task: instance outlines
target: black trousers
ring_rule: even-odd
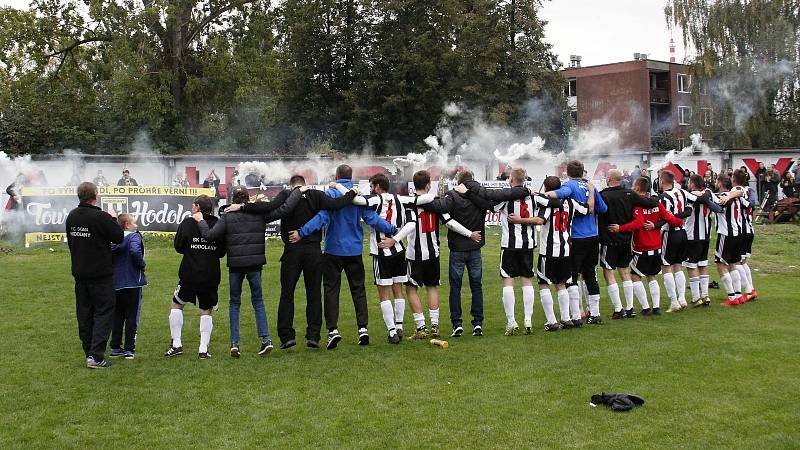
[[[600,290],[596,275],[596,268],[599,262],[599,237],[591,237],[589,238],[573,238],[571,248],[572,284],[577,284],[579,275],[582,275],[589,295],[600,295]]]
[[[294,311],[294,299],[296,287],[302,272],[306,293],[306,313],[307,325],[305,339],[319,342],[322,323],[322,308],[321,291],[322,273],[321,269],[322,255],[318,244],[297,246],[287,245],[281,257],[281,270],[280,274],[281,290],[278,308],[278,335],[282,343],[295,339],[295,331],[293,327]]]
[[[324,312],[328,331],[338,329],[339,305],[339,297],[341,285],[341,272],[344,271],[349,285],[355,311],[358,328],[366,328],[368,323],[368,311],[365,287],[365,274],[362,256],[338,256],[325,253],[322,258],[324,297]]]
[[[124,351],[135,351],[135,340],[137,329],[137,325],[136,321],[140,296],[141,292],[141,288],[132,288],[130,289],[122,289],[116,291],[116,301],[110,347],[113,349],[118,349],[122,347],[123,332],[124,334]]]
[[[97,361],[103,361],[106,347],[112,327],[115,304],[115,293],[112,282],[112,277],[92,280],[75,280],[76,310],[79,335],[84,353],[87,357],[91,356]]]

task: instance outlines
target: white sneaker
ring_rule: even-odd
[[[519,329],[518,323],[514,322],[507,325],[506,330],[504,334],[506,336],[512,336],[518,333]]]
[[[679,304],[675,303],[672,303],[667,311],[669,313],[677,312],[682,310],[682,308]]]
[[[687,302],[684,297],[684,299],[678,299],[678,302],[681,308],[685,308],[688,306]]]

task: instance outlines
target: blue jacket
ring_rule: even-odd
[[[363,232],[360,222],[362,220],[380,232],[390,235],[397,233],[397,228],[381,218],[375,211],[361,206],[350,205],[335,211],[321,211],[304,225],[299,231],[300,237],[306,237],[321,229],[324,233],[324,252],[335,256],[361,256],[363,249]],[[338,190],[329,188],[325,191],[328,196],[335,198],[343,196]],[[336,181],[348,188],[354,187],[352,181],[348,179],[341,179]]]
[[[137,232],[126,233],[121,243],[112,245],[113,285],[115,290],[138,288],[147,284],[147,280],[144,272],[145,265],[144,254],[144,247],[141,234]]]
[[[605,213],[609,210],[599,191],[595,188],[595,212],[584,216],[578,215],[574,218],[572,228],[572,238],[575,239],[595,237],[599,235],[595,213]],[[579,202],[584,204],[588,202],[588,186],[586,180],[569,179],[561,187],[555,191],[559,199],[571,198]]]

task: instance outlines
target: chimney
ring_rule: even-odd
[[[675,46],[674,39],[670,39],[669,49],[670,59],[669,58],[670,63],[674,63],[676,62],[675,51]]]
[[[582,57],[579,55],[570,55],[570,63],[569,67],[572,68],[579,68],[581,67],[581,63]]]

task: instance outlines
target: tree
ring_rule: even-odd
[[[705,83],[721,110],[717,116],[729,118],[722,128],[733,131],[724,142],[727,146],[779,147],[796,146],[800,141],[800,98],[798,92],[800,77],[798,48],[800,33],[800,6],[796,0],[671,0],[664,9],[668,22],[682,30],[684,43],[694,48],[696,55],[693,65],[696,76]]]

